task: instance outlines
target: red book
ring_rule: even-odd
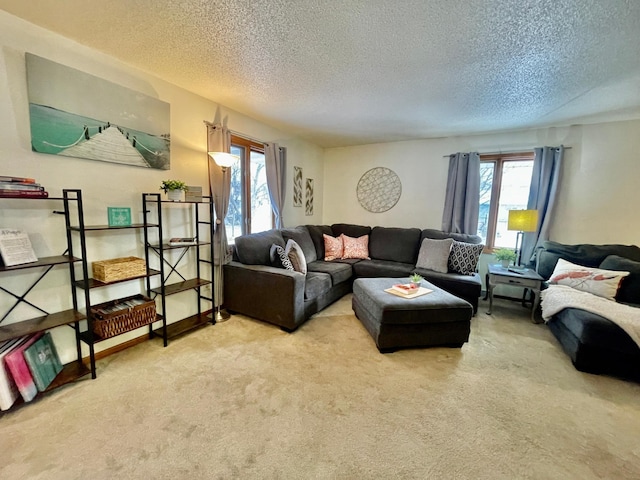
[[[27,341],[23,343],[14,349],[5,356],[5,363],[11,374],[19,391],[25,402],[30,402],[36,395],[38,390],[24,356],[24,351],[41,337],[44,333],[40,332],[30,337]]]
[[[41,198],[47,198],[49,194],[45,191],[35,190],[14,190],[0,189],[0,198],[22,198],[26,197]]]

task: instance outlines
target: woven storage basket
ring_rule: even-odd
[[[118,335],[152,323],[156,320],[156,306],[155,301],[142,295],[135,295],[130,297],[114,300],[100,304],[91,307],[91,312],[93,319],[94,333],[103,339]],[[125,302],[143,302],[137,305],[129,307]],[[119,305],[124,308],[118,309]]]
[[[92,263],[93,275],[95,279],[105,283],[146,275],[146,265],[144,259],[136,257],[125,257],[113,259],[98,261]]]

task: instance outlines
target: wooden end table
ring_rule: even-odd
[[[500,265],[493,265],[491,263],[488,267],[487,280],[487,285],[489,301],[489,309],[487,314],[491,315],[493,303],[493,290],[495,286],[500,284],[521,287],[531,290],[534,296],[531,315],[532,322],[536,323],[535,314],[540,301],[540,295],[543,279],[538,273],[530,269],[525,269],[516,271],[512,271]]]

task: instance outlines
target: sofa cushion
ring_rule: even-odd
[[[369,235],[371,232],[371,226],[365,226],[339,223],[331,225],[333,236],[337,237],[343,234],[352,237],[356,238],[365,235]]]
[[[305,279],[304,298],[306,300],[313,299],[323,294],[331,289],[332,283],[330,275],[326,273],[316,272],[308,272]]]
[[[353,267],[354,272],[357,277],[393,277],[391,278],[407,277],[414,271],[415,267],[413,263],[401,263],[392,261],[372,259],[373,260],[361,260],[354,264]]]
[[[578,290],[586,292],[602,297],[613,300],[617,294],[618,288],[622,281],[623,277],[628,276],[630,272],[625,272],[601,269],[574,264],[563,259],[559,259],[549,281],[551,283],[568,286]]]
[[[610,255],[600,264],[599,268],[620,271],[626,271],[630,272],[629,276],[624,278],[616,296],[616,300],[620,302],[640,305],[640,263],[632,260],[615,255]]]
[[[312,262],[307,265],[308,272],[316,272],[327,273],[331,276],[332,284],[333,285],[349,280],[352,276],[352,266],[346,263],[319,261]]]
[[[440,230],[432,229],[424,229],[421,233],[421,243],[424,238],[437,239],[444,239],[451,238],[457,241],[462,242],[474,244],[478,244],[482,243],[482,238],[477,235],[466,234],[449,232],[445,232]]]
[[[444,273],[448,273],[448,261],[450,254],[452,245],[454,240],[450,238],[438,240],[427,238],[423,238],[415,268],[422,268]]]
[[[464,242],[459,242],[454,240],[448,262],[448,267],[451,272],[459,273],[465,275],[471,275],[476,272],[478,261],[484,247],[482,244],[472,244]]]
[[[393,261],[415,265],[420,244],[419,243],[421,232],[418,228],[374,227],[371,232],[369,243],[369,256],[373,259]]]
[[[290,239],[286,243],[285,251],[295,271],[305,274],[307,273],[307,264],[306,259],[304,253],[299,245],[294,240]]]
[[[343,254],[343,239],[342,235],[338,237],[334,237],[330,235],[323,234],[324,246],[324,251],[325,253],[323,259],[326,261],[330,261],[342,258]]]
[[[301,248],[307,262],[311,262],[317,259],[316,249],[309,232],[305,226],[297,226],[299,227],[281,229],[281,233],[284,240],[286,242],[291,239],[295,241]]]
[[[270,250],[270,257],[271,265],[277,268],[282,268],[287,270],[294,271],[295,270],[284,248],[277,244],[273,244]]]
[[[311,238],[315,247],[316,251],[316,258],[320,260],[325,258],[324,241],[323,236],[324,234],[332,236],[333,234],[330,226],[326,225],[307,225],[306,227],[309,232]]]
[[[271,245],[276,244],[285,247],[285,242],[279,230],[270,230],[263,232],[235,237],[235,249],[239,262],[251,265],[271,265],[270,258],[270,253]]]
[[[340,259],[370,259],[368,247],[369,239],[368,234],[357,238],[350,237],[343,234],[339,237],[342,239],[343,247],[343,253]]]

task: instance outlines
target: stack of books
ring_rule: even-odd
[[[394,291],[405,295],[410,295],[414,294],[419,291],[420,287],[419,286],[415,286],[409,283],[405,284],[396,284],[391,287]]]
[[[197,245],[197,241],[196,237],[174,237],[169,240],[169,246],[190,246]]]
[[[26,197],[33,198],[47,198],[49,194],[45,190],[43,186],[36,182],[36,180],[32,178],[5,176],[0,175],[0,198],[22,198]]]
[[[38,393],[46,390],[63,368],[54,343],[49,332],[39,332],[34,334],[9,340],[0,344],[0,410],[8,410],[20,396],[26,402],[33,400]]]

